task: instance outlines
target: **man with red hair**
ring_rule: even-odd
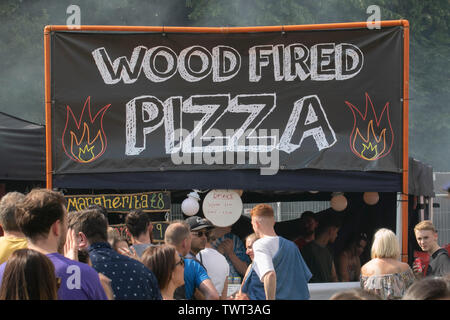
[[[259,239],[253,243],[254,257],[251,272],[255,272],[264,285],[265,299],[270,300],[278,299],[287,300],[306,300],[310,297],[307,283],[310,279],[312,275],[301,255],[296,245],[291,241],[277,235],[274,230],[275,221],[274,212],[271,206],[266,204],[259,204],[252,209],[251,215],[252,226]],[[252,300],[252,288],[248,288],[248,295]]]

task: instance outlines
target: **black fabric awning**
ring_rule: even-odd
[[[28,122],[0,112],[0,180],[17,180],[40,181],[45,181],[45,128],[44,126]]]
[[[312,190],[321,191],[336,191],[359,192],[369,191],[390,192],[401,191],[402,183],[401,174],[382,172],[366,172],[319,170],[303,169],[305,170],[280,171],[275,175],[260,175],[259,170],[222,170],[147,172],[137,172],[106,174],[88,174],[54,175],[54,186],[61,188],[71,188],[82,189],[88,187],[96,189],[111,189],[156,190],[160,189],[167,190],[202,189],[221,188],[226,189],[304,191]]]
[[[135,172],[92,174],[55,175],[53,182],[54,187],[70,189],[88,189],[135,190],[169,190],[173,191],[195,189],[236,189],[251,190],[257,195],[264,194],[275,201],[292,201],[297,198],[299,192],[314,191],[329,192],[337,191],[346,192],[364,192],[368,191],[387,192],[402,192],[402,175],[398,173],[365,171],[348,171],[303,169],[279,171],[276,175],[260,175],[259,170],[206,170],[151,172]],[[414,195],[434,196],[433,185],[433,168],[417,160],[410,158],[409,177],[409,194]]]
[[[412,195],[421,196],[427,196],[434,197],[433,176],[433,168],[430,166],[423,163],[416,159],[409,157],[409,180],[408,193]]]

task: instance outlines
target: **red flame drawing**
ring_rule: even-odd
[[[345,102],[352,112],[354,117],[354,124],[352,132],[350,136],[350,147],[353,153],[362,159],[372,161],[379,159],[389,154],[392,148],[394,140],[394,134],[390,120],[389,111],[389,102],[386,103],[378,117],[368,93],[365,93],[366,99],[366,106],[364,116],[360,110],[348,101]],[[372,112],[368,115],[369,104]]]
[[[109,104],[100,109],[94,117],[91,116],[90,95],[86,100],[78,121],[76,118],[71,108],[67,104],[67,109],[66,124],[62,136],[62,145],[65,152],[72,160],[81,163],[88,163],[94,161],[106,151],[107,141],[103,128],[103,116],[111,104]],[[85,113],[86,105],[87,107],[87,113]],[[66,149],[66,145],[71,147],[67,148]]]

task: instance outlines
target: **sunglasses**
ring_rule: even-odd
[[[175,264],[175,267],[179,265],[183,266],[183,268],[185,264],[184,259],[184,258],[180,256],[180,260]]]
[[[199,231],[195,232],[191,232],[198,237],[202,237],[204,234],[207,238],[209,236],[210,232],[211,231]]]

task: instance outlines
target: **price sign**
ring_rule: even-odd
[[[203,212],[206,218],[211,221],[215,225],[221,227],[229,226],[233,224],[238,220],[242,213],[243,209],[243,204],[241,199],[237,192],[233,190],[211,190],[206,196],[203,202]]]

